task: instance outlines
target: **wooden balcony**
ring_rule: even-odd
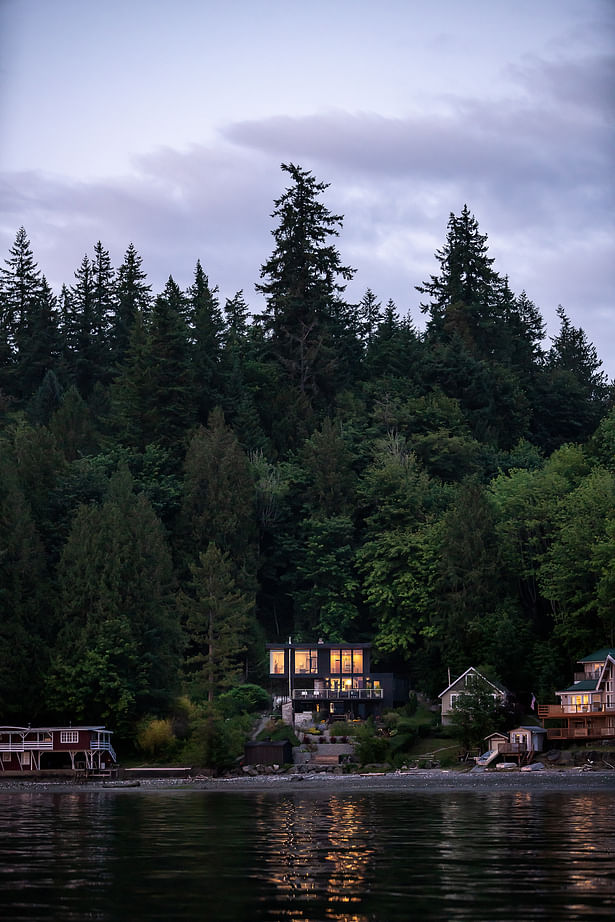
[[[524,754],[529,751],[526,743],[506,743],[498,745],[498,751],[500,755],[513,755]]]
[[[547,739],[571,740],[580,739],[606,739],[610,738],[615,739],[615,726],[611,727],[569,727],[547,728]]]
[[[366,688],[360,689],[307,689],[297,688],[292,690],[292,696],[294,700],[368,700],[381,699],[383,696],[383,689]]]
[[[615,714],[615,708],[607,708],[604,704],[570,705],[563,707],[560,705],[539,705],[537,713],[539,718],[543,719],[554,718],[567,718],[571,716],[595,715],[600,714]]]
[[[34,751],[53,750],[53,744],[51,740],[25,740],[13,740],[9,742],[4,741],[0,741],[0,751],[5,752],[21,752]]]

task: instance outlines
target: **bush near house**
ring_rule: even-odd
[[[279,719],[269,721],[256,737],[258,741],[269,739],[275,742],[286,740],[290,742],[292,746],[299,746],[300,742],[293,730],[288,724]]]
[[[271,707],[271,696],[260,686],[253,684],[247,683],[235,687],[219,696],[217,702],[220,709],[225,716],[230,717],[245,713],[250,714],[266,711]]]

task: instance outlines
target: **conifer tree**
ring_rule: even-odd
[[[477,221],[465,204],[459,217],[451,213],[449,217],[446,244],[434,255],[440,266],[439,275],[431,275],[429,280],[417,287],[418,292],[429,295],[430,301],[421,305],[422,312],[429,314],[427,333],[429,339],[442,342],[449,340],[455,332],[469,350],[483,357],[489,354],[489,339],[498,333],[494,323],[497,319],[498,297],[501,283],[499,277],[492,267],[494,260],[488,256],[487,236],[480,233]]]
[[[375,334],[376,330],[383,319],[382,305],[377,299],[373,291],[368,287],[358,306],[358,318],[361,337],[368,348]]]
[[[9,252],[9,257],[5,261],[7,268],[0,271],[0,387],[11,393],[16,393],[20,383],[16,380],[15,367],[20,349],[24,347],[27,337],[26,331],[29,320],[39,302],[41,291],[41,278],[25,228],[21,226],[17,233],[15,241]]]
[[[188,304],[190,332],[192,344],[192,360],[199,422],[206,423],[210,411],[221,401],[220,367],[224,332],[224,322],[218,299],[218,289],[210,287],[208,278],[202,268],[200,261],[197,261],[193,284],[188,291]]]
[[[174,605],[172,563],[161,525],[147,499],[134,495],[132,479],[126,470],[120,470],[111,480],[107,497],[102,506],[81,506],[77,513],[59,565],[58,574],[60,588],[59,611],[65,624],[59,635],[49,682],[49,694],[56,711],[68,708],[79,719],[111,721],[123,733],[136,718],[149,710],[167,706],[178,680],[179,627]]]
[[[74,382],[84,396],[88,396],[93,390],[96,383],[102,379],[109,362],[105,325],[107,320],[98,311],[106,309],[107,296],[103,292],[105,272],[104,265],[104,253],[100,247],[96,257],[98,264],[92,262],[86,254],[83,258],[79,268],[75,273],[75,284],[70,288],[69,339],[72,345],[72,353],[70,357]]]
[[[195,420],[193,381],[193,372],[190,362],[188,332],[184,317],[186,304],[184,295],[170,276],[163,292],[155,300],[149,325],[147,347],[149,362],[149,385],[151,389],[149,399],[150,440],[172,451],[178,456],[183,453],[187,432]]]
[[[254,603],[238,589],[233,573],[234,568],[228,554],[222,553],[214,542],[210,542],[205,552],[198,553],[198,562],[190,565],[191,579],[188,593],[182,594],[180,606],[184,613],[188,648],[186,664],[186,676],[192,691],[212,701],[215,695],[231,687],[241,679],[242,671],[241,654],[247,650],[246,639],[249,623],[249,615]]]
[[[204,547],[213,541],[222,553],[229,553],[237,572],[244,570],[244,579],[254,573],[256,536],[254,505],[254,487],[248,459],[232,429],[226,425],[222,411],[217,407],[210,415],[207,427],[199,427],[190,441],[186,455],[184,489],[181,520],[184,543],[189,556],[193,558]]]
[[[50,288],[44,275],[40,283],[38,294],[32,299],[23,325],[18,354],[17,375],[20,393],[23,398],[29,398],[41,385],[46,374],[51,371],[59,374],[61,367],[61,343],[59,329],[59,317],[57,309],[57,301]]]
[[[44,601],[51,593],[46,567],[45,553],[25,495],[16,475],[17,466],[5,444],[0,451],[0,480],[3,488],[0,492],[0,606],[2,613],[0,620],[0,709],[8,722],[20,723],[38,718],[44,708],[42,690],[44,673],[48,663],[48,642],[52,636],[52,625]]]
[[[333,213],[318,199],[328,187],[327,183],[317,182],[312,173],[292,164],[282,164],[282,169],[290,175],[292,184],[274,204],[273,217],[278,219],[278,225],[272,232],[276,244],[273,254],[261,268],[261,276],[265,281],[255,287],[267,298],[267,305],[263,318],[272,354],[283,370],[292,387],[311,401],[321,394],[330,394],[335,385],[338,352],[348,325],[347,308],[341,297],[346,285],[342,283],[353,278],[354,270],[342,264],[339,252],[330,239],[338,237],[343,217]]]
[[[142,258],[131,242],[126,251],[124,260],[117,273],[115,314],[111,326],[111,333],[112,351],[116,362],[122,361],[129,347],[133,327],[138,316],[146,317],[151,303],[151,286],[147,284],[147,277],[142,268]]]

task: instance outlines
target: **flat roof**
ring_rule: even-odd
[[[266,649],[326,649],[368,649],[372,647],[372,643],[350,642],[346,641],[332,642],[312,642],[266,643]]]
[[[0,726],[0,733],[5,732],[23,732],[27,733],[31,732],[56,731],[82,730],[91,731],[101,731],[109,733],[114,732],[101,725],[92,726],[88,725],[61,725],[57,726]]]

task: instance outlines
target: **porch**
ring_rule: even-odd
[[[382,699],[383,695],[383,688],[364,688],[318,689],[310,688],[306,689],[296,688],[292,691],[293,700],[299,700],[303,701],[308,700],[367,700]]]

